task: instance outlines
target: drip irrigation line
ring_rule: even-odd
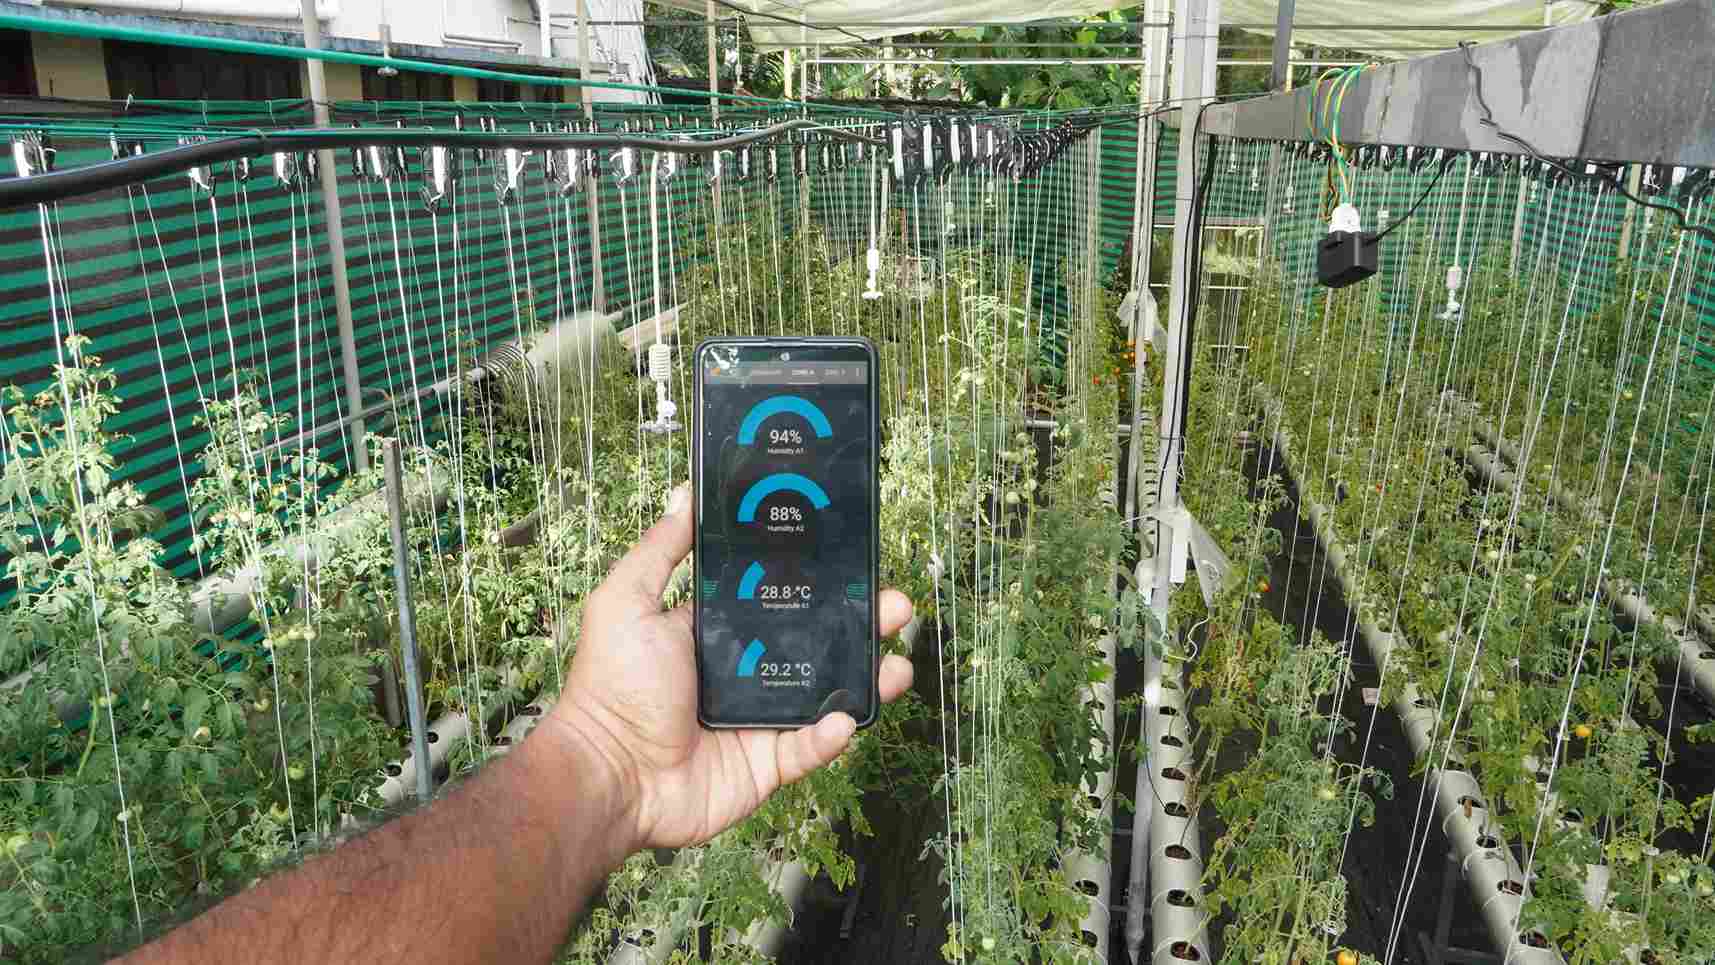
[[[60,172],[0,180],[0,206],[45,203],[176,173],[192,167],[271,153],[377,145],[393,147],[516,148],[522,149],[589,148],[630,148],[679,153],[706,153],[734,149],[799,130],[820,130],[836,138],[885,147],[884,141],[799,118],[736,136],[699,141],[629,135],[495,132],[419,129],[297,129],[273,133],[261,132],[178,146],[158,153],[132,156]]]
[[[1672,215],[1682,230],[1715,243],[1715,230],[1707,226],[1691,224],[1684,210],[1676,206],[1647,200],[1632,193],[1621,180],[1576,170],[1559,161],[1545,156],[1527,140],[1501,127],[1494,118],[1493,112],[1485,98],[1483,73],[1472,57],[1473,41],[1464,41],[1459,46],[1469,70],[1475,77],[1474,93],[1483,115],[1479,122],[1493,131],[1499,137],[1521,147],[1538,161],[1568,176],[1610,188],[1633,204],[1666,212]]]
[[[1183,282],[1186,286],[1185,335],[1184,355],[1186,359],[1194,358],[1197,315],[1200,307],[1198,284],[1202,269],[1202,247],[1199,241],[1210,183],[1214,176],[1214,167],[1217,153],[1212,144],[1204,161],[1203,177],[1194,181],[1189,228],[1189,249]],[[1171,415],[1169,439],[1182,437],[1189,406],[1192,365],[1182,365],[1176,410]],[[1212,101],[1200,105],[1188,138],[1191,164],[1195,166],[1197,158],[1197,137],[1202,125],[1204,113]],[[1184,457],[1182,443],[1177,454],[1181,461]],[[1177,467],[1164,466],[1163,471],[1177,471]]]
[[[1404,216],[1389,226],[1375,237],[1371,244],[1377,244],[1412,218],[1434,191],[1451,166],[1451,157],[1448,162],[1440,165],[1438,172]]]

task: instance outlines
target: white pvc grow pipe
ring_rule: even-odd
[[[1095,786],[1086,797],[1084,806],[1087,816],[1100,826],[1112,820],[1114,776],[1113,772],[1115,715],[1113,674],[1116,648],[1115,637],[1105,634],[1097,643],[1109,672],[1100,680],[1084,689],[1083,704],[1095,710],[1101,719],[1102,737],[1091,739],[1091,751],[1109,763],[1098,774]],[[1074,851],[1067,856],[1064,867],[1068,880],[1076,890],[1088,897],[1088,910],[1079,923],[1084,943],[1095,951],[1099,962],[1110,961],[1111,890],[1111,846],[1097,853]]]
[[[457,743],[467,739],[471,733],[471,721],[464,712],[451,712],[432,722],[428,728],[430,776],[444,763]],[[408,756],[386,766],[387,775],[378,789],[384,808],[398,805],[415,792],[417,765],[414,756]]]
[[[1674,641],[1678,649],[1679,667],[1706,701],[1715,704],[1715,627],[1701,610],[1693,613],[1693,621],[1704,636],[1700,636],[1677,618],[1657,612],[1643,597],[1620,586],[1603,574],[1599,580],[1599,588],[1609,600],[1636,624],[1655,623]],[[1472,403],[1448,389],[1442,395],[1447,404],[1467,420],[1477,437],[1522,472],[1522,452],[1478,414]],[[1585,500],[1580,499],[1557,481],[1549,481],[1549,493],[1562,508],[1588,521],[1596,520],[1599,512]],[[1498,481],[1506,470],[1485,457],[1486,452],[1469,453],[1471,462],[1491,481]]]
[[[1524,943],[1514,928],[1529,892],[1523,872],[1491,818],[1479,785],[1468,771],[1440,768],[1430,765],[1422,778],[1434,787],[1436,811],[1491,937],[1507,965],[1553,965],[1564,961],[1557,951]],[[1383,630],[1361,612],[1363,596],[1352,563],[1335,534],[1332,517],[1322,505],[1310,499],[1294,472],[1286,438],[1279,427],[1279,404],[1265,401],[1265,416],[1275,423],[1272,439],[1279,466],[1293,478],[1316,539],[1353,611],[1359,633],[1377,667],[1388,668],[1395,646],[1395,634]],[[1433,702],[1423,695],[1414,682],[1409,680],[1393,703],[1417,760],[1434,760],[1434,730],[1440,719]]]
[[[1189,810],[1187,788],[1192,749],[1181,665],[1169,666],[1148,646],[1144,661],[1144,702],[1146,753],[1138,772],[1139,829],[1134,830],[1134,845],[1147,850],[1148,892],[1154,945],[1147,960],[1154,965],[1177,965],[1184,962],[1211,961],[1201,890],[1203,868],[1200,836],[1195,813]],[[1139,561],[1136,576],[1140,585],[1152,578],[1156,560],[1145,558]],[[1143,901],[1144,895],[1134,889],[1129,901]],[[1148,806],[1147,819],[1140,813]]]

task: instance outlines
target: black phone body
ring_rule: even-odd
[[[707,339],[697,347],[693,469],[696,506],[694,569],[694,633],[699,682],[699,720],[707,727],[800,727],[842,710],[866,727],[877,718],[879,439],[875,348],[861,337],[748,338]]]

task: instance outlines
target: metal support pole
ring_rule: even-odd
[[[592,289],[592,308],[598,314],[606,314],[606,298],[603,265],[603,251],[600,228],[599,177],[592,174],[586,181],[585,192],[588,218]],[[588,0],[577,0],[576,9],[580,74],[581,79],[590,80],[591,70]],[[593,120],[594,114],[591,88],[584,86],[580,90],[586,120]]]
[[[1283,91],[1289,89],[1291,80],[1289,63],[1291,39],[1296,0],[1279,0],[1277,12],[1276,29],[1273,45],[1271,88],[1276,91]]]
[[[408,714],[412,735],[418,800],[425,803],[431,797],[432,765],[430,759],[419,667],[409,569],[409,558],[405,532],[405,511],[400,450],[398,439],[388,439],[384,448],[385,487],[394,560],[394,574]]]
[[[717,28],[713,24],[715,16],[715,6],[712,0],[706,0],[705,6],[706,16],[710,23],[706,30],[707,61],[710,117],[712,121],[718,124],[720,118],[717,50],[718,42]]]
[[[1190,362],[1188,332],[1193,295],[1187,266],[1202,240],[1191,233],[1200,157],[1196,138],[1201,105],[1214,97],[1221,0],[1177,0],[1174,31],[1173,100],[1180,108],[1175,224],[1167,339],[1164,355],[1158,519],[1166,519],[1180,509],[1179,482],[1186,400],[1181,388]],[[1175,887],[1171,878],[1156,881],[1155,873],[1168,865],[1152,861],[1149,889],[1128,899],[1128,905],[1147,903],[1155,920],[1150,961],[1169,961],[1174,946],[1184,945],[1207,953],[1206,923],[1200,910],[1190,915],[1154,899],[1164,888]],[[1156,542],[1154,585],[1150,600],[1158,625],[1168,629],[1169,596],[1176,573],[1183,579],[1189,536],[1161,523]],[[1150,809],[1139,811],[1162,826],[1150,835],[1158,844],[1176,823],[1195,827],[1195,810],[1170,819],[1152,792]],[[1201,865],[1192,848],[1192,858],[1172,863],[1175,873],[1193,881],[1201,877]],[[1151,732],[1149,766],[1139,772],[1144,778],[1156,767],[1158,750]],[[1146,707],[1146,716],[1158,731],[1162,722]]]
[[[717,52],[718,42],[717,27],[713,26],[715,19],[715,5],[713,0],[705,0],[705,15],[710,24],[706,29],[706,33],[710,118],[713,125],[718,126],[720,119],[718,68]],[[711,187],[712,211],[715,225],[719,225],[724,220],[721,185],[716,184]],[[742,31],[742,25],[738,29]],[[735,93],[737,88],[735,81]]]
[[[553,58],[552,37],[552,28],[550,8],[551,0],[538,0],[540,25],[540,53],[543,58]]]
[[[342,212],[333,152],[329,148],[317,151],[319,179],[323,201],[330,265],[334,292],[347,414],[358,414],[351,422],[352,465],[358,473],[368,469],[368,453],[364,442],[365,424],[361,417],[364,407],[355,338]],[[315,125],[324,128],[330,126],[324,63],[316,59],[307,59],[305,63]],[[315,0],[301,0],[301,10],[305,49],[314,50],[321,47],[320,24],[316,17]]]
[[[1157,118],[1142,118],[1138,130],[1137,193],[1135,198],[1131,290],[1136,292],[1137,319],[1141,322],[1152,294],[1149,285],[1152,264],[1157,156],[1161,124]],[[1139,766],[1133,799],[1135,803],[1126,906],[1125,941],[1132,961],[1137,962],[1151,911],[1148,878],[1151,842],[1149,814],[1161,807],[1147,766]],[[1140,324],[1133,324],[1136,354],[1133,377],[1133,401],[1124,520],[1137,520],[1136,504],[1139,497],[1139,473],[1156,476],[1158,467],[1154,458],[1148,466],[1141,465],[1143,452],[1155,449],[1145,437],[1156,427],[1143,425],[1146,351]],[[1142,55],[1146,61],[1140,93],[1140,115],[1165,100],[1169,33],[1164,27],[1146,27],[1141,35]],[[1149,22],[1165,20],[1164,0],[1147,0],[1145,19]],[[1161,660],[1146,647],[1144,680],[1159,677]],[[1148,547],[1140,546],[1140,553],[1148,554]]]

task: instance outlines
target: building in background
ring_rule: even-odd
[[[301,61],[142,43],[68,36],[46,31],[0,30],[0,98],[242,100],[303,97],[308,86]],[[316,0],[326,48],[559,77],[579,76],[574,0],[528,0]],[[0,0],[0,12],[73,22],[114,24],[150,30],[301,45],[300,0]],[[575,101],[577,88],[483,80],[432,73],[329,63],[325,73],[333,100]],[[648,83],[650,75],[641,25],[603,25],[592,29],[590,79]],[[591,20],[641,20],[641,0],[588,0]],[[552,56],[542,57],[539,4],[549,3],[553,28]],[[598,90],[597,100],[642,99],[645,94]]]

